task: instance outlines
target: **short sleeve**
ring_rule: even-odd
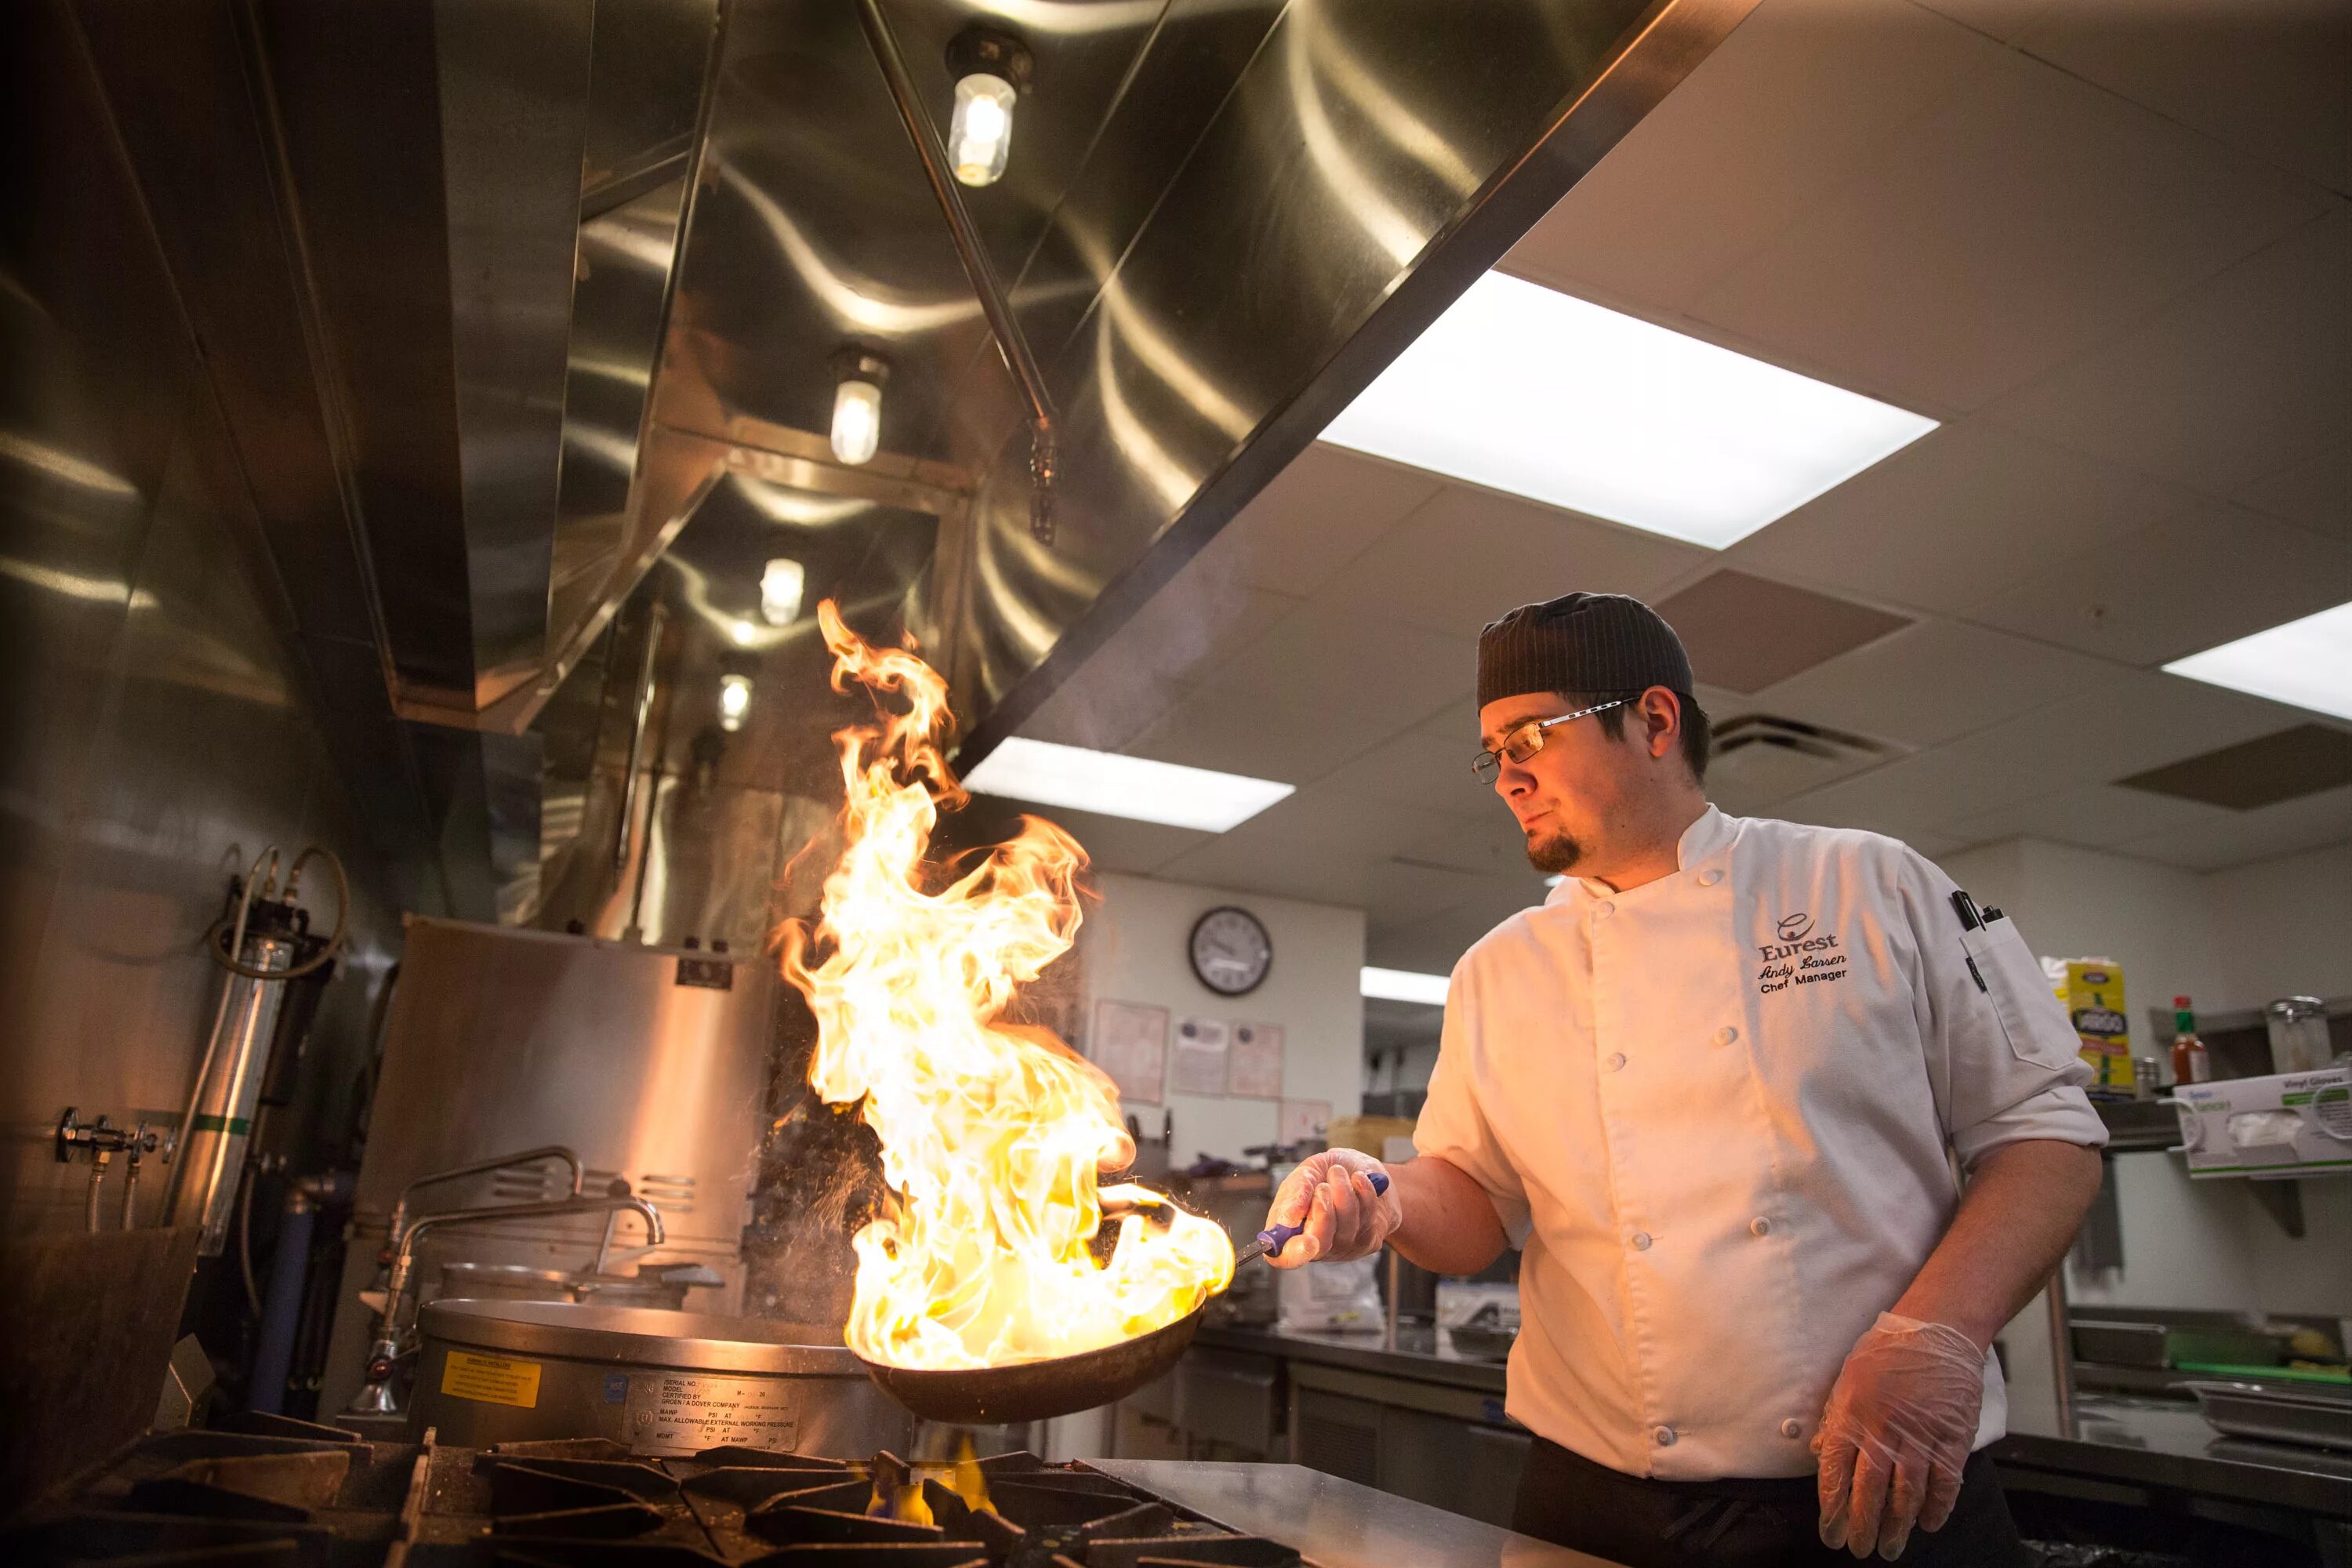
[[[1442,1030],[1440,1051],[1415,1129],[1414,1141],[1417,1153],[1442,1158],[1467,1174],[1487,1195],[1513,1247],[1523,1247],[1531,1229],[1531,1214],[1520,1178],[1496,1142],[1478,1102],[1475,1046],[1477,1016],[1462,971],[1458,966],[1451,984]]]
[[[1898,874],[1899,894],[1916,942],[1922,973],[1921,1022],[1928,1074],[1946,1135],[1965,1170],[2006,1143],[2037,1138],[2102,1147],[2107,1134],[2080,1086],[2090,1079],[2074,1028],[2013,920],[2006,917],[1965,934],[1951,899],[1957,885],[1932,863],[1906,847]]]

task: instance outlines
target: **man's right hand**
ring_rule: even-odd
[[[1387,1170],[1381,1162],[1354,1150],[1336,1149],[1312,1155],[1286,1176],[1269,1207],[1267,1226],[1301,1226],[1305,1228],[1265,1261],[1278,1268],[1293,1268],[1315,1260],[1345,1261],[1376,1254],[1403,1222],[1402,1198],[1392,1178],[1385,1194],[1375,1194],[1369,1177]]]

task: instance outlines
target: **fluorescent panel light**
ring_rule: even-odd
[[[1443,1005],[1447,998],[1449,981],[1445,975],[1366,966],[1360,970],[1360,994],[1370,998]]]
[[[1710,548],[1727,547],[1937,428],[1937,422],[1502,273],[1482,277],[1322,433],[1326,441]]]
[[[1290,784],[1016,737],[1002,742],[965,779],[966,785],[978,794],[1212,832],[1227,831],[1295,792]]]
[[[2165,671],[2352,721],[2352,602],[2165,664]]]

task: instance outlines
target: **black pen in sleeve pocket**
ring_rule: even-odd
[[[1951,895],[1951,901],[1964,931],[1980,929],[1986,922],[1974,901],[1965,890],[1956,889]],[[1989,988],[1972,956],[1964,952],[1964,961],[1980,993],[1989,994]]]

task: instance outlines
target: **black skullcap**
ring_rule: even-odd
[[[1694,685],[1690,663],[1678,636],[1657,613],[1637,599],[1621,595],[1574,593],[1553,600],[1516,608],[1482,629],[1477,654],[1477,704],[1533,692],[1635,692],[1659,685],[1688,697]]]

